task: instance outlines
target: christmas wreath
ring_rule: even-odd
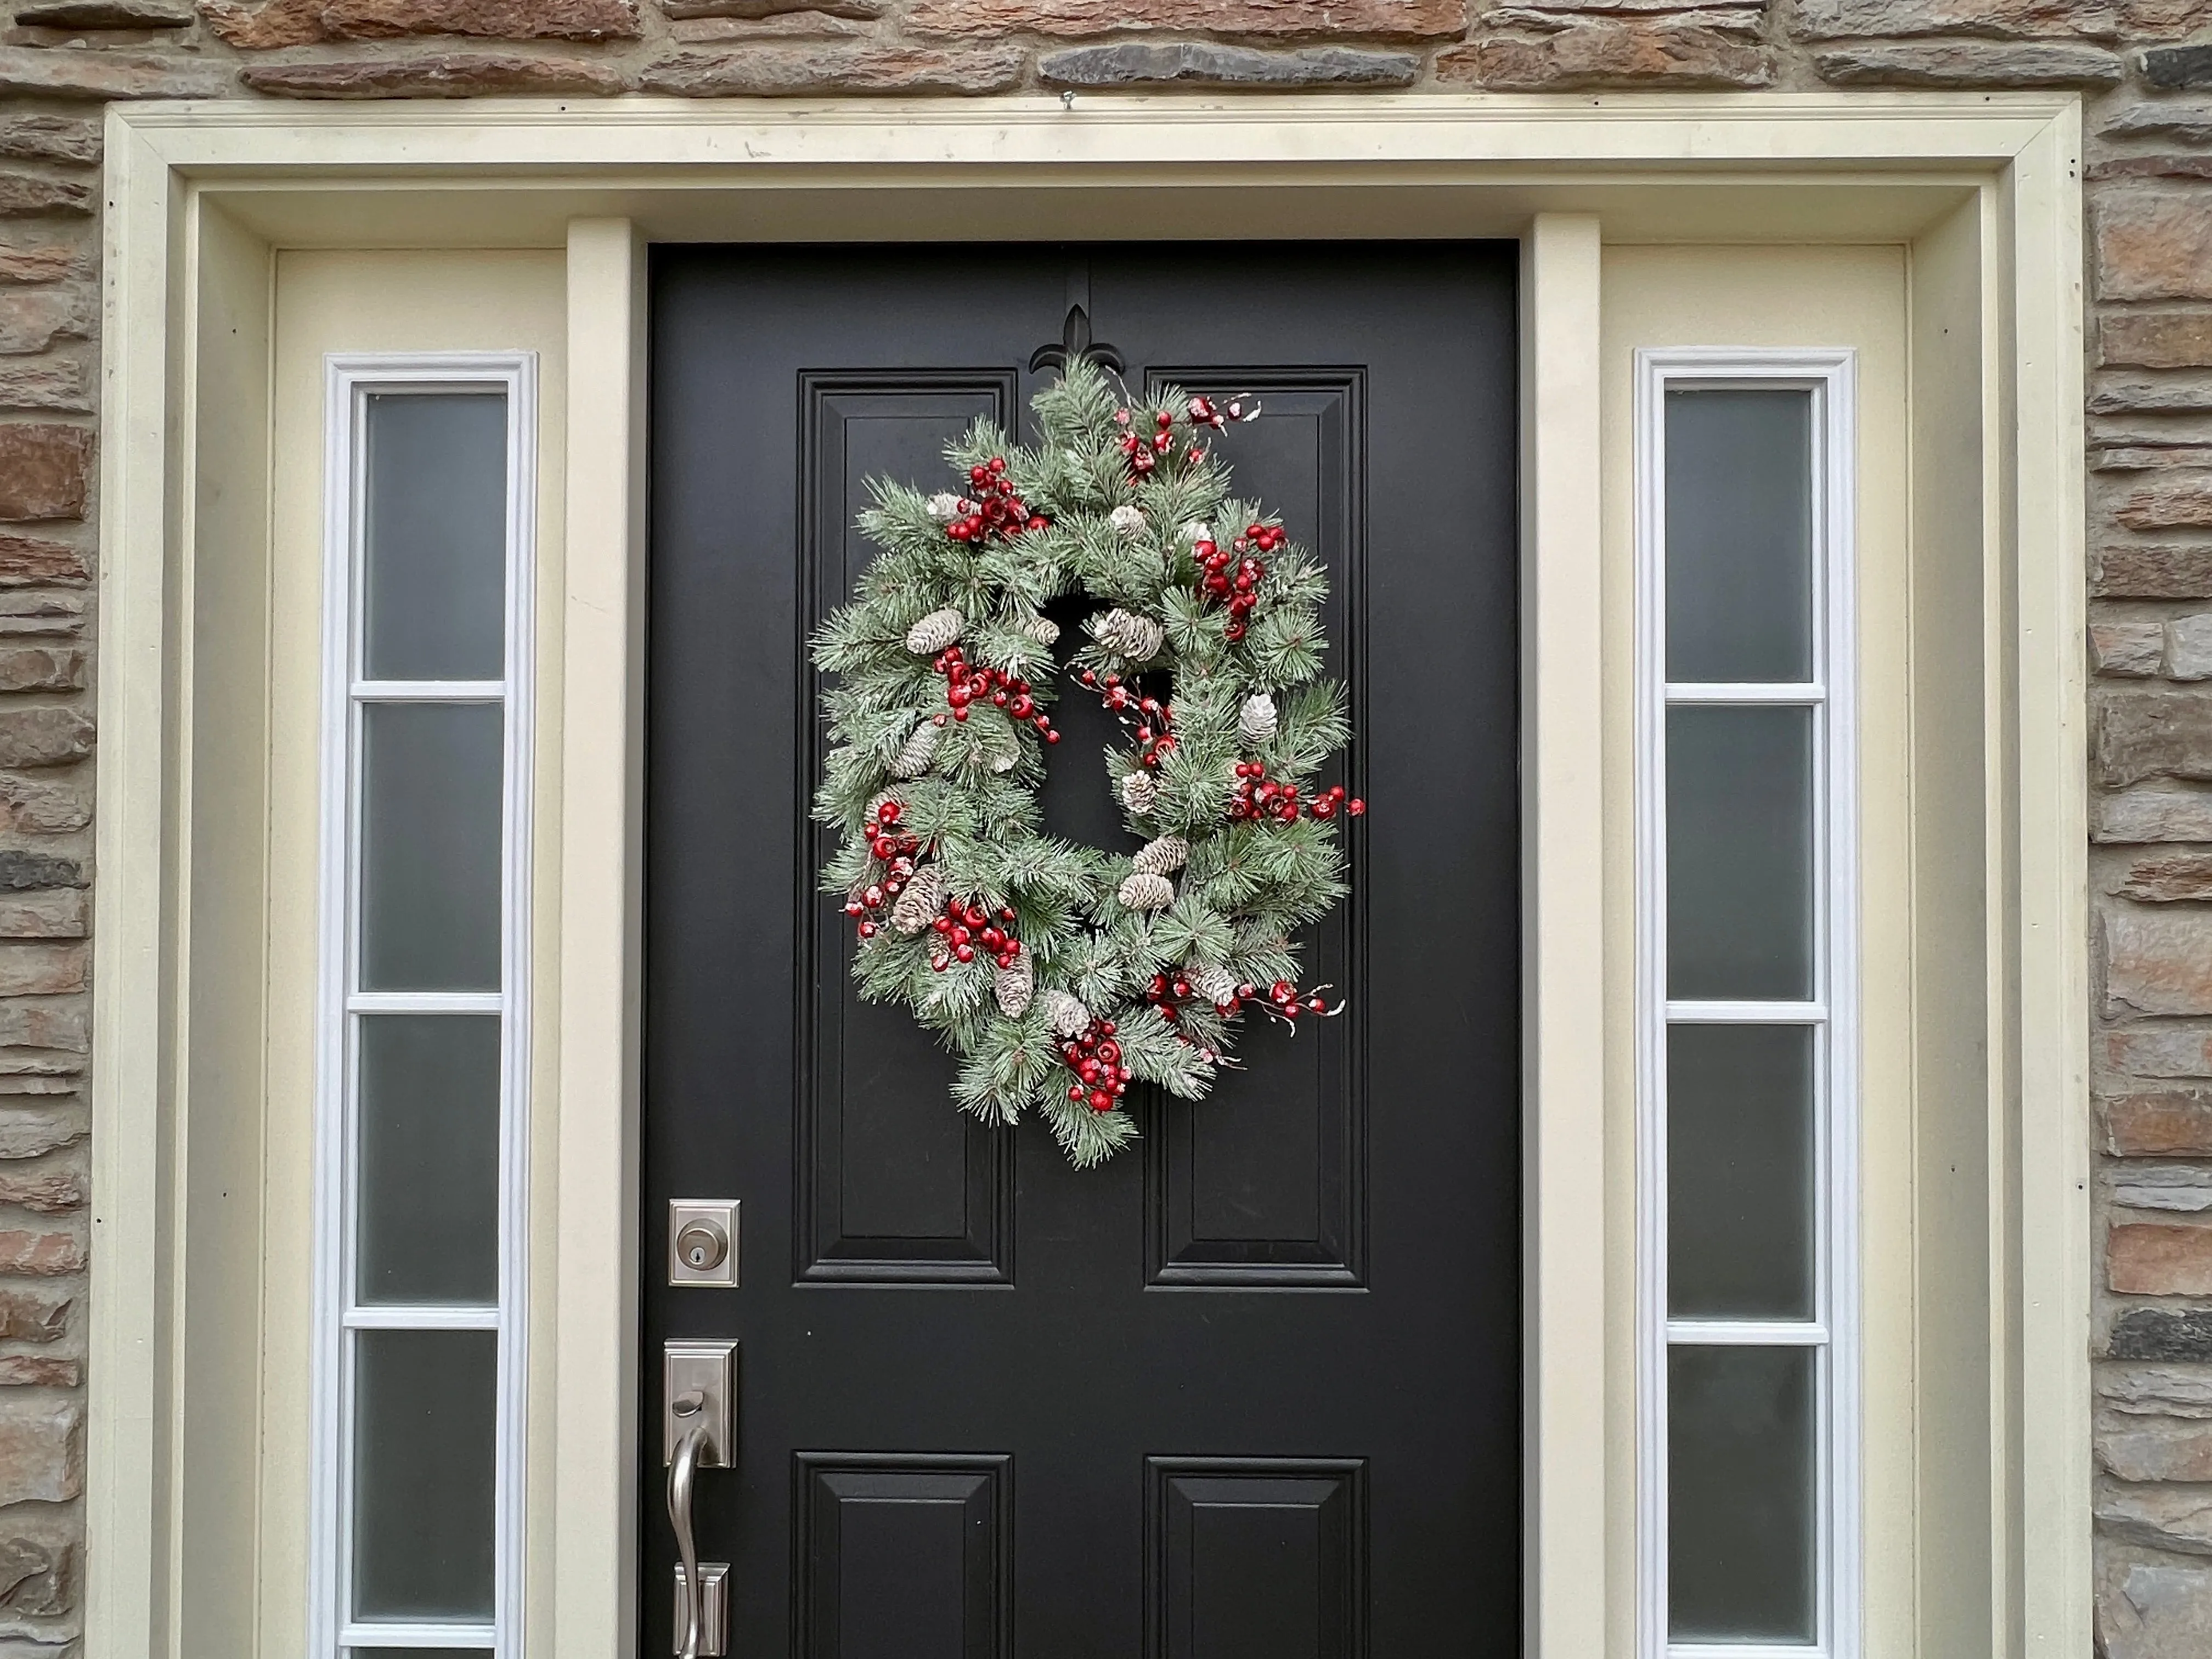
[[[1080,356],[1033,401],[1038,441],[1024,448],[982,422],[946,451],[963,489],[933,495],[878,479],[860,527],[881,551],[814,641],[831,743],[815,815],[843,833],[823,880],[857,926],[854,979],[868,1000],[904,1001],[959,1057],[956,1103],[994,1125],[1040,1114],[1077,1166],[1097,1164],[1137,1134],[1123,1099],[1133,1081],[1196,1100],[1231,1059],[1232,1030],[1250,1009],[1288,1024],[1335,1012],[1320,987],[1300,988],[1294,934],[1346,893],[1335,819],[1363,813],[1363,802],[1313,780],[1350,736],[1341,687],[1321,678],[1325,571],[1273,518],[1229,496],[1230,474],[1211,440],[1257,410],[1171,390],[1139,409]],[[1065,671],[1119,716],[1131,741],[1108,756],[1109,784],[1140,846],[1133,854],[1075,844],[1042,833],[1037,789],[1053,744],[1054,600],[1079,593],[1097,606]]]

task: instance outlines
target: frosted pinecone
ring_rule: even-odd
[[[1175,903],[1176,894],[1173,884],[1165,875],[1137,870],[1122,881],[1118,890],[1119,902],[1131,910],[1146,911],[1164,908]]]
[[[878,823],[880,810],[886,804],[896,803],[903,807],[907,802],[903,791],[893,788],[881,791],[870,799],[864,811],[864,824],[872,836],[875,832],[872,827]]]
[[[1012,770],[1019,761],[1019,748],[1018,740],[1011,731],[1003,731],[989,739],[984,746],[989,769],[995,775],[1004,775]]]
[[[1198,964],[1186,967],[1186,976],[1192,988],[1206,1000],[1218,1008],[1231,1002],[1235,997],[1238,982],[1235,975],[1224,967],[1216,964]]]
[[[1247,746],[1258,746],[1273,738],[1279,728],[1279,717],[1276,705],[1271,695],[1262,692],[1253,695],[1243,702],[1239,713],[1238,729],[1240,740]]]
[[[1194,520],[1184,523],[1180,528],[1179,534],[1185,542],[1194,544],[1199,541],[1212,541],[1214,538],[1212,526],[1205,521]]]
[[[940,492],[929,496],[926,510],[932,520],[943,523],[964,515],[969,505],[963,498],[951,492]]]
[[[1035,615],[1018,623],[1018,630],[1041,646],[1048,648],[1056,643],[1061,633],[1059,626],[1049,619],[1041,615]]]
[[[1158,787],[1149,774],[1139,771],[1127,774],[1121,780],[1119,791],[1121,799],[1126,809],[1138,817],[1149,816],[1158,803]]]
[[[958,641],[964,627],[964,618],[958,610],[948,607],[930,613],[912,626],[905,637],[906,648],[918,655],[933,656]]]
[[[1158,655],[1164,641],[1164,628],[1159,621],[1115,607],[1094,623],[1093,633],[1100,643],[1116,654],[1133,662],[1146,662]]]
[[[1012,966],[996,969],[994,978],[994,994],[1001,1012],[1009,1018],[1018,1018],[1030,1006],[1034,989],[1034,970],[1026,945],[1018,947]]]
[[[1141,534],[1146,526],[1147,521],[1142,511],[1133,505],[1125,504],[1115,507],[1109,516],[1109,520],[1114,529],[1122,536],[1133,538]]]
[[[1133,871],[1139,874],[1165,875],[1182,869],[1187,862],[1190,850],[1188,842],[1182,836],[1170,834],[1157,837],[1139,851],[1133,859]]]
[[[942,737],[942,729],[933,719],[925,718],[908,736],[889,767],[892,775],[901,779],[916,778],[927,771]]]
[[[1079,999],[1064,990],[1047,989],[1041,993],[1039,999],[1048,1024],[1055,1035],[1064,1039],[1073,1039],[1083,1036],[1093,1022],[1090,1011]]]
[[[892,926],[901,935],[912,936],[928,926],[942,908],[943,880],[941,866],[933,863],[918,866],[894,902],[890,916]]]

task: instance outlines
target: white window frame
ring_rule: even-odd
[[[1863,1643],[1859,1212],[1858,815],[1856,805],[1855,353],[1849,349],[1640,348],[1635,356],[1637,1088],[1638,1654],[1645,1659],[1857,1659]],[[1813,1644],[1669,1642],[1668,1352],[1676,1342],[1815,1346],[1816,1634]],[[1667,1030],[1671,1024],[1763,1022],[1809,1024],[1815,1033],[1814,1304],[1810,1322],[1668,1321]],[[1666,993],[1666,715],[1669,708],[1699,704],[1809,708],[1814,712],[1814,980],[1811,1002],[1668,1001]],[[1688,389],[1805,389],[1812,394],[1814,678],[1805,684],[1670,684],[1665,680],[1665,392]]]
[[[478,1649],[497,1659],[520,1659],[525,1537],[531,868],[538,412],[534,352],[332,353],[325,357],[322,758],[319,972],[316,1054],[312,1513],[307,1646],[311,1659],[336,1659],[351,1647]],[[356,1014],[367,1012],[497,1013],[501,1018],[497,1305],[487,1308],[356,1306]],[[491,1624],[350,1623],[354,1330],[372,1329],[492,1329],[499,1341],[495,1393],[494,1608]],[[501,989],[488,993],[365,993],[357,989],[361,711],[366,704],[399,702],[500,702],[503,708]],[[497,390],[507,398],[504,675],[500,681],[372,681],[361,678],[366,398],[371,392],[446,394]]]

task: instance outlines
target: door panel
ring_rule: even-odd
[[[670,1196],[741,1198],[744,1283],[736,1291],[645,1285],[646,1376],[667,1336],[735,1337],[743,1343],[738,1468],[701,1476],[702,1554],[733,1562],[733,1652],[845,1659],[888,1653],[1054,1659],[1225,1659],[1517,1651],[1520,1563],[1513,249],[1498,244],[1054,250],[664,250],[655,269],[644,1259],[659,1264]],[[1140,1103],[1143,1146],[1097,1171],[1073,1172],[1041,1130],[988,1131],[957,1115],[945,1093],[952,1066],[902,1011],[860,1005],[848,988],[848,924],[814,884],[829,842],[804,817],[823,750],[804,639],[846,595],[870,552],[850,527],[871,475],[938,486],[940,447],[980,411],[1018,426],[1073,298],[1126,357],[1128,380],[1259,394],[1266,414],[1221,439],[1241,495],[1261,499],[1331,566],[1330,669],[1350,686],[1357,736],[1344,781],[1376,806],[1348,837],[1355,893],[1306,943],[1310,974],[1352,996],[1344,1017],[1297,1031],[1259,1028],[1207,1102]],[[1042,805],[1051,831],[1128,848],[1098,757],[1118,732],[1093,699],[1067,698]],[[660,1506],[659,1399],[641,1402],[642,1653],[666,1653],[672,1541]]]

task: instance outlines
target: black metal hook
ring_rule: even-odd
[[[1112,344],[1093,341],[1090,317],[1082,303],[1071,304],[1064,324],[1061,342],[1040,346],[1032,355],[1029,367],[1033,373],[1050,367],[1065,372],[1075,361],[1086,358],[1119,374],[1126,367],[1121,353]]]

